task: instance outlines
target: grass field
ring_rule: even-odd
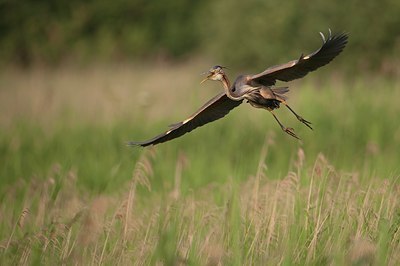
[[[304,265],[398,265],[400,261],[400,166],[399,80],[365,77],[342,78],[336,75],[320,80],[315,72],[303,80],[290,83],[291,92],[289,102],[294,109],[313,124],[313,132],[302,125],[284,107],[276,112],[285,125],[293,127],[302,140],[298,141],[283,133],[269,113],[243,104],[223,119],[201,128],[179,139],[148,149],[125,147],[125,141],[147,139],[165,130],[167,125],[185,118],[221,89],[219,84],[210,82],[200,85],[200,73],[209,67],[200,63],[188,65],[169,65],[147,66],[126,65],[30,70],[8,69],[0,74],[0,199],[0,265],[28,264],[133,265]]]

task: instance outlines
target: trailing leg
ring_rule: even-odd
[[[308,127],[312,130],[313,128],[311,126],[311,122],[308,121],[303,118],[299,115],[284,101],[280,102],[285,105],[296,117],[297,119]]]
[[[291,136],[295,138],[300,140],[300,138],[294,133],[294,129],[292,128],[288,128],[284,126],[283,125],[276,116],[272,110],[270,110],[270,112],[273,116],[280,126],[282,130]]]

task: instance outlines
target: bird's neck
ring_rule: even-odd
[[[227,76],[225,75],[223,75],[221,81],[223,85],[224,89],[227,93],[230,93],[230,82]]]
[[[227,76],[224,74],[222,77],[221,81],[223,85],[225,92],[228,97],[233,100],[241,100],[244,98],[242,97],[238,97],[233,95],[231,89],[231,85],[229,80]]]

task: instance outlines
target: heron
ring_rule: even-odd
[[[238,106],[243,102],[248,102],[251,106],[268,110],[273,116],[283,131],[294,138],[300,139],[295,133],[293,128],[284,126],[273,111],[282,105],[286,107],[299,121],[312,130],[311,123],[295,112],[287,103],[287,97],[285,94],[289,91],[288,87],[276,87],[276,82],[279,81],[287,82],[304,77],[309,73],[329,63],[342,52],[348,41],[348,33],[333,34],[329,29],[329,36],[326,38],[324,34],[320,32],[322,40],[322,46],[317,50],[306,56],[302,54],[298,59],[290,61],[285,64],[276,65],[268,68],[261,73],[255,74],[239,75],[232,85],[224,71],[225,67],[217,65],[213,67],[206,72],[207,76],[200,82],[202,83],[208,80],[218,81],[222,83],[224,91],[218,94],[208,101],[198,110],[186,119],[180,122],[170,125],[168,130],[146,141],[134,141],[128,142],[128,145],[147,147],[146,146],[159,144],[179,137],[201,126],[219,119],[226,115],[233,109]]]

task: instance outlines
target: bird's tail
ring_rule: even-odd
[[[277,95],[277,99],[287,100],[287,96],[283,95],[290,91],[288,87],[273,87],[275,88],[271,88],[271,89],[273,92],[276,97]]]

